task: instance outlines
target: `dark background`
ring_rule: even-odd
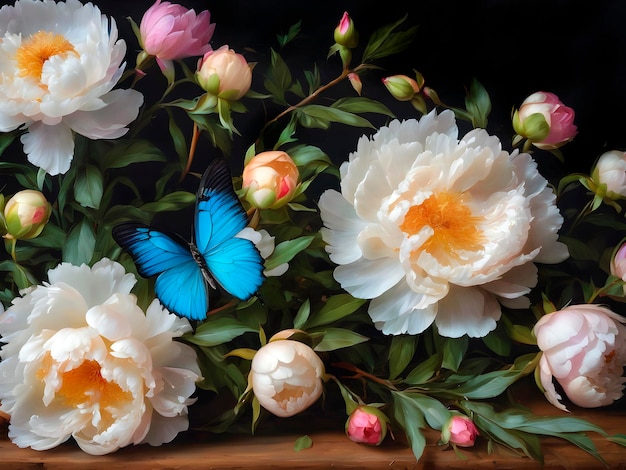
[[[402,27],[419,26],[414,43],[406,52],[377,63],[385,69],[364,76],[363,96],[385,99],[399,117],[416,117],[416,113],[409,104],[393,102],[379,80],[386,75],[399,74],[413,75],[413,68],[423,73],[427,83],[449,104],[463,106],[464,90],[474,76],[488,89],[494,106],[487,129],[501,138],[505,148],[510,148],[511,127],[510,118],[512,108],[518,107],[526,96],[538,90],[555,92],[567,106],[574,107],[579,134],[574,141],[563,148],[569,171],[589,171],[594,160],[605,150],[626,148],[626,1],[521,0],[439,0],[374,2],[350,0],[318,1],[314,2],[234,0],[179,0],[180,4],[198,11],[209,9],[216,30],[211,43],[214,48],[226,44],[245,55],[249,61],[269,62],[269,46],[277,48],[276,34],[286,32],[297,20],[302,20],[302,34],[280,52],[295,74],[318,63],[323,78],[332,78],[340,72],[338,57],[326,58],[328,48],[333,44],[332,33],[343,12],[348,11],[361,35],[361,46],[374,30],[407,14],[408,18]],[[154,2],[148,1],[95,0],[103,13],[114,17],[129,49],[129,65],[133,64],[137,46],[126,19],[129,15],[139,24],[143,12]],[[327,145],[333,144],[327,151],[335,161],[340,162],[356,147],[356,138],[365,131],[338,126],[322,136]],[[244,120],[236,115],[236,123],[242,132],[241,144],[245,149],[254,138],[256,127],[265,116],[254,116],[254,107]],[[252,89],[262,92],[262,78],[257,72]],[[354,94],[347,84],[336,93]],[[312,132],[312,140],[321,137]]]

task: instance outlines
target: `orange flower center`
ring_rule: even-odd
[[[131,393],[123,390],[118,384],[108,381],[102,377],[100,366],[96,361],[90,360],[86,360],[79,366],[62,374],[62,384],[57,394],[62,396],[66,405],[76,407],[86,403],[90,405],[94,403],[100,403],[100,410],[105,410],[110,407],[113,407],[120,402],[131,400]]]
[[[482,248],[484,236],[477,226],[482,218],[472,215],[471,209],[463,203],[463,195],[444,191],[430,196],[420,205],[412,206],[407,213],[400,227],[402,231],[410,235],[417,234],[423,227],[428,226],[432,228],[434,233],[421,248],[432,253],[442,250],[449,254],[461,251],[476,251]]]
[[[61,35],[51,32],[39,31],[23,41],[16,54],[17,65],[20,72],[20,77],[29,77],[37,80],[41,79],[43,66],[48,59],[56,55],[71,53],[77,54],[71,43]]]

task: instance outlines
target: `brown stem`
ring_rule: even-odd
[[[354,376],[348,377],[354,379],[365,378],[378,383],[388,388],[394,390],[398,389],[389,381],[378,377],[362,370],[352,364],[344,362],[339,362],[337,363],[333,363],[332,366],[340,368],[354,372]]]
[[[185,169],[183,171],[179,179],[179,184],[189,172],[192,164],[196,149],[198,140],[200,134],[199,129],[195,121],[193,125],[192,137],[190,145],[189,153],[188,158]]]

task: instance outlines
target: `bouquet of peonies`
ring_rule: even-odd
[[[267,51],[237,50],[211,41],[217,26],[209,13],[158,0],[139,17],[127,19],[135,36],[120,38],[112,13],[78,0],[18,0],[0,9],[0,230],[6,250],[0,261],[0,411],[10,417],[9,437],[17,446],[48,450],[72,438],[88,454],[104,454],[132,444],[162,445],[190,427],[215,432],[263,427],[268,421],[318,412],[343,424],[348,439],[372,446],[403,435],[418,460],[425,448],[424,428],[441,431],[441,445],[470,448],[479,439],[541,461],[537,435],[558,436],[602,459],[585,433],[595,432],[626,446],[626,439],[576,417],[537,417],[508,397],[507,390],[519,381],[533,381],[556,408],[607,406],[622,398],[626,381],[626,320],[619,312],[626,300],[626,228],[622,213],[626,196],[626,153],[606,149],[587,173],[564,173],[548,183],[534,156],[562,164],[562,148],[577,136],[574,111],[551,92],[538,91],[513,108],[510,146],[489,131],[490,95],[477,79],[468,86],[463,105],[447,105],[421,74],[382,73],[379,63],[409,47],[419,32],[402,17],[365,34],[346,11],[328,36],[328,60],[337,73],[327,80],[314,62],[306,70],[290,67],[282,52],[298,41],[303,23],[288,24]],[[342,140],[351,135],[347,128],[359,130],[346,155],[328,157],[328,135],[337,129]],[[312,442],[300,438],[295,445],[304,448]]]

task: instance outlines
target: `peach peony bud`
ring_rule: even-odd
[[[450,443],[454,444],[460,447],[470,447],[474,446],[476,438],[479,434],[478,429],[470,418],[464,415],[454,414],[442,428],[441,435],[441,442],[445,444]]]
[[[334,39],[336,43],[348,48],[354,48],[358,45],[359,35],[352,20],[347,12],[345,12],[334,31]]]
[[[513,118],[513,127],[517,134],[528,139],[534,145],[539,148],[548,150],[557,149],[573,139],[577,133],[577,128],[573,123],[575,114],[573,109],[564,105],[555,94],[547,92],[536,92],[525,99],[519,109],[515,111]]]
[[[358,74],[356,73],[348,73],[347,77],[354,90],[356,91],[358,95],[361,95],[362,89],[362,82]]]
[[[614,150],[603,153],[598,160],[592,172],[592,179],[597,186],[604,186],[605,196],[612,200],[626,198],[626,153],[620,151]]]
[[[252,76],[251,68],[243,56],[228,48],[229,47],[225,45],[216,50],[207,52],[199,62],[196,77],[199,84],[203,89],[209,93],[231,101],[235,101],[241,98],[247,93],[251,86]]]
[[[608,405],[622,397],[626,379],[623,374],[626,363],[626,332],[625,319],[605,307],[589,304],[567,306],[563,309],[543,316],[536,324],[533,331],[537,339],[537,344],[543,353],[539,363],[540,380],[547,400],[558,408],[567,411],[566,407],[560,402],[561,396],[556,392],[553,377],[559,382],[568,398],[578,406],[590,408]]]
[[[155,56],[162,71],[173,66],[171,61],[194,56],[200,56],[211,50],[209,43],[216,25],[210,23],[210,12],[206,10],[197,15],[193,9],[190,10],[180,5],[158,0],[144,13],[139,27],[142,47],[148,55]]]
[[[387,418],[379,409],[369,406],[358,406],[350,415],[347,420],[345,427],[346,434],[353,442],[371,445],[379,445],[385,439],[387,432]]]
[[[267,151],[255,155],[245,166],[243,172],[243,181],[242,186],[245,191],[245,198],[252,206],[261,209],[275,209],[281,207],[291,200],[298,186],[299,170],[289,155],[282,151]]]
[[[324,364],[312,348],[300,342],[287,339],[279,339],[268,343],[257,351],[252,361],[250,375],[250,380],[254,394],[261,406],[273,414],[280,417],[289,417],[301,412],[313,404],[321,396],[323,389],[322,377],[324,373]]]
[[[41,233],[49,219],[51,212],[51,206],[41,192],[33,190],[22,190],[9,199],[4,209],[4,215],[6,226],[6,233],[5,238],[22,239],[31,239],[36,237]]]
[[[400,101],[409,101],[413,99],[416,94],[420,91],[418,83],[413,79],[405,75],[394,75],[382,79],[384,85],[394,98]]]

